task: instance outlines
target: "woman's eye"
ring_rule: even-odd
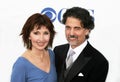
[[[46,35],[50,34],[48,32],[44,32],[45,36]]]
[[[37,33],[39,32],[34,32],[35,35],[39,34]]]

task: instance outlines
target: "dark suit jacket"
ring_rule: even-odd
[[[97,50],[91,46],[89,42],[88,41],[87,45],[80,54],[79,56],[72,66],[66,77],[64,75],[65,69],[66,71],[65,62],[66,56],[69,48],[69,44],[68,44],[57,46],[54,48],[55,57],[56,69],[57,70],[58,82],[105,82],[106,77],[108,72],[108,62],[104,56]],[[83,74],[83,76],[79,76],[81,75]]]

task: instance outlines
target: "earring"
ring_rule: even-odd
[[[31,47],[31,40],[29,40],[28,43],[28,49],[32,48]]]

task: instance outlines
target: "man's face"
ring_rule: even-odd
[[[68,17],[65,24],[65,32],[67,41],[69,42],[72,48],[74,48],[80,45],[85,41],[86,37],[85,36],[89,34],[89,30],[82,27],[84,25],[82,25],[80,20],[77,19],[72,17]]]

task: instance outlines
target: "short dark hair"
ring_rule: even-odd
[[[89,11],[83,8],[79,7],[73,7],[68,9],[67,9],[65,13],[63,14],[63,18],[61,22],[64,24],[65,24],[68,17],[73,17],[80,20],[83,28],[90,29],[90,30],[94,29],[94,22],[93,18],[90,14]],[[90,38],[89,37],[89,35],[86,35],[86,39]]]
[[[94,27],[94,23],[93,18],[90,14],[89,11],[83,8],[79,7],[73,7],[71,8],[66,10],[66,11],[63,15],[62,23],[65,24],[68,17],[73,17],[78,19],[82,22],[83,28],[90,29],[92,30]]]
[[[23,27],[21,32],[20,35],[22,35],[23,43],[24,41],[24,47],[25,45],[27,49],[31,49],[32,48],[31,41],[29,39],[30,33],[34,28],[35,24],[36,25],[39,27],[36,29],[40,29],[42,25],[43,26],[47,26],[46,27],[50,32],[50,40],[47,47],[46,46],[46,50],[48,47],[52,47],[53,40],[56,32],[55,33],[54,26],[49,18],[50,17],[48,17],[45,15],[43,15],[39,13],[34,13],[36,14],[31,15],[27,20]]]

